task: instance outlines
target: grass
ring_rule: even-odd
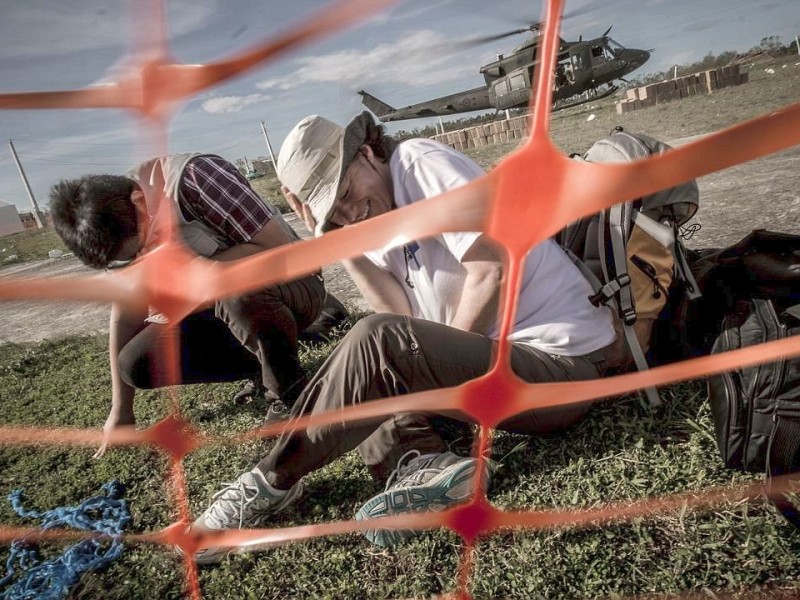
[[[18,256],[14,263],[27,262],[47,258],[50,250],[59,249],[67,253],[66,247],[53,228],[48,226],[41,229],[28,230],[4,236],[0,240],[0,268],[3,264],[3,260],[13,255]]]
[[[280,191],[280,183],[275,175],[271,174],[250,181],[251,187],[263,198],[270,202],[282,213],[286,213],[291,211],[291,209]]]
[[[480,542],[470,589],[476,598],[594,598],[722,590],[744,597],[742,590],[800,589],[800,535],[764,504],[723,504],[705,512],[680,512],[603,527],[540,532],[512,531],[494,535]],[[499,433],[494,452],[504,465],[494,480],[489,500],[505,509],[597,507],[606,503],[634,501],[655,495],[690,492],[751,479],[724,469],[717,455],[703,384],[695,382],[664,389],[665,406],[655,411],[633,396],[596,405],[586,420],[565,434],[534,438]],[[377,549],[355,534],[298,543],[256,553],[235,556],[200,573],[203,598],[386,598],[427,597],[455,589],[462,544],[449,531],[432,531],[392,551]],[[41,447],[3,447],[0,451],[1,492],[22,488],[28,506],[41,510],[73,503],[98,492],[102,483],[115,478],[125,484],[133,517],[132,532],[156,531],[178,518],[170,500],[166,457],[150,449],[114,449],[102,460],[91,459],[93,449]],[[109,382],[105,338],[82,336],[35,345],[0,345],[0,387],[3,391],[3,424],[25,426],[100,427],[108,409]],[[179,598],[185,594],[182,565],[172,550],[158,546],[128,544],[122,557],[104,572],[84,577],[72,598]],[[380,490],[353,453],[307,478],[305,495],[292,511],[274,522],[278,527],[351,518],[361,502]],[[238,406],[229,401],[236,384],[182,386],[179,399],[186,417],[201,430],[219,435],[241,432],[259,425],[265,408],[257,404]],[[221,481],[229,481],[253,464],[270,442],[203,447],[184,460],[193,513],[203,510]],[[151,425],[165,415],[166,398],[161,392],[144,392],[137,395],[136,413],[140,426]],[[334,345],[304,349],[303,360],[309,369],[316,369]],[[31,525],[0,504],[0,524]]]

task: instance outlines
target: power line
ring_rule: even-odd
[[[30,161],[48,164],[71,166],[93,166],[120,167],[121,163],[122,162],[116,163],[86,162],[78,162],[62,161],[39,158],[31,157],[28,155],[23,155],[26,161]],[[126,164],[130,164],[131,161],[126,161]]]

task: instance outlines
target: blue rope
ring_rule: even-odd
[[[7,497],[15,512],[21,517],[40,520],[42,529],[49,529],[60,526],[67,526],[86,531],[93,531],[111,538],[85,539],[70,547],[59,557],[42,562],[36,547],[30,545],[23,539],[12,542],[9,556],[6,562],[6,575],[0,581],[0,589],[11,584],[2,594],[2,600],[60,600],[66,597],[85,572],[100,570],[121,555],[123,547],[120,537],[123,529],[130,521],[130,515],[126,500],[121,499],[125,488],[116,480],[101,486],[105,494],[88,499],[77,506],[56,508],[42,513],[34,510],[25,510],[22,504],[22,490],[15,490]],[[14,575],[18,572],[24,576],[13,583]]]

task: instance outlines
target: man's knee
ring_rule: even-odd
[[[351,329],[348,336],[355,340],[364,340],[383,337],[382,335],[392,331],[396,331],[401,328],[405,328],[406,317],[399,315],[388,313],[376,313],[367,316],[359,320]]]
[[[153,380],[150,371],[150,363],[148,355],[124,349],[118,354],[117,364],[118,372],[121,379],[126,385],[139,389],[153,389],[159,387]]]
[[[215,307],[215,315],[219,318],[225,320],[240,320],[252,312],[255,307],[252,296],[245,295],[241,296],[230,297],[218,300]]]

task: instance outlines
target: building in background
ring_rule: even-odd
[[[25,229],[23,222],[14,205],[0,200],[0,236],[8,235],[22,231]],[[36,225],[34,219],[34,228]],[[31,218],[33,221],[33,217],[31,214]]]

